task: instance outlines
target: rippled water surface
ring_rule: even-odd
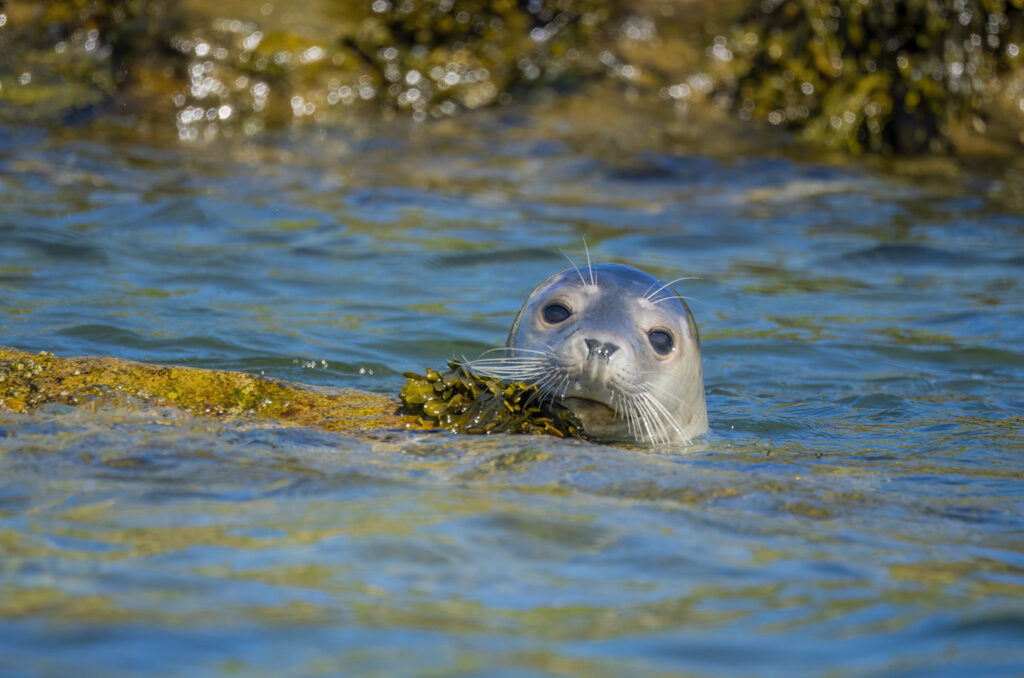
[[[259,373],[310,383],[396,393],[403,373],[499,345],[528,291],[588,247],[594,260],[630,263],[664,278],[700,276],[676,286],[688,298],[702,333],[711,434],[687,451],[642,451],[546,438],[393,434],[368,442],[314,429],[196,418],[163,409],[48,408],[28,415],[0,412],[0,675],[721,676],[1020,675],[1024,668],[1024,237],[1019,186],[974,172],[911,174],[799,161],[764,152],[727,152],[699,134],[659,137],[601,134],[496,112],[441,125],[315,130],[185,146],[94,123],[61,131],[0,128],[0,343],[64,355],[100,355]]]

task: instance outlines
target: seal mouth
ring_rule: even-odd
[[[585,409],[593,409],[610,413],[615,413],[614,409],[605,402],[590,398],[574,395],[561,398],[565,405],[575,410],[577,407],[582,410]]]
[[[585,432],[592,434],[598,434],[611,427],[617,427],[620,422],[617,412],[604,402],[578,396],[561,397],[561,402],[576,415],[583,427]]]

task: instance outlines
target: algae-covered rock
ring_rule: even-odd
[[[711,52],[728,63],[735,80],[731,88],[741,115],[799,129],[803,138],[828,147],[853,151],[898,152],[941,151],[949,148],[951,139],[963,126],[982,133],[994,101],[1005,95],[1024,107],[1024,0],[889,0],[880,3],[857,0],[766,0],[755,5],[734,27],[732,39],[716,45]],[[1014,132],[1024,131],[1024,108],[1020,108]],[[1010,142],[1024,144],[1024,136]]]
[[[80,405],[84,403],[126,405],[134,403],[175,407],[197,415],[272,420],[278,423],[316,426],[353,435],[366,435],[382,429],[421,429],[415,418],[396,414],[397,403],[393,398],[351,390],[332,394],[304,386],[241,373],[183,367],[165,367],[106,357],[66,358],[43,352],[39,355],[0,346],[0,410],[25,412],[50,403]]]
[[[549,434],[561,437],[585,438],[582,426],[571,410],[542,395],[535,386],[504,382],[496,378],[475,374],[457,361],[451,361],[446,372],[427,369],[424,375],[406,372],[407,383],[400,394],[404,412],[416,415],[420,424],[444,429],[452,432],[478,434],[501,433]]]
[[[408,382],[400,394],[401,405],[390,397],[350,390],[331,392],[242,373],[183,367],[157,366],[109,357],[61,358],[45,352],[36,354],[0,346],[0,410],[23,413],[54,402],[67,405],[98,404],[124,405],[139,404],[173,407],[198,415],[275,421],[276,423],[314,426],[364,437],[386,429],[441,429],[462,433],[539,433],[582,438],[582,428],[572,412],[540,396],[536,388],[472,374],[456,362],[444,373],[428,369],[426,375],[406,374]]]

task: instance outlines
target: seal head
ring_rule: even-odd
[[[526,300],[513,324],[505,346],[504,375],[537,384],[541,391],[565,403],[580,419],[586,433],[595,440],[653,445],[686,442],[708,431],[698,331],[687,304],[665,283],[634,267],[617,264],[601,264],[567,269],[543,281]]]

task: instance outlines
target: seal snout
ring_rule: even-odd
[[[587,360],[597,359],[601,359],[606,361],[610,359],[611,355],[620,348],[614,343],[586,337],[585,341],[588,351]]]

